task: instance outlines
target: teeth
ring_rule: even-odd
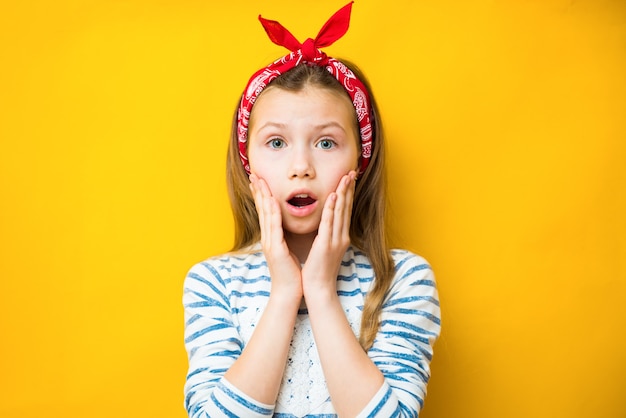
[[[298,194],[293,197],[295,198],[307,198],[308,196],[308,194]]]

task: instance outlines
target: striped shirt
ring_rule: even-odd
[[[277,400],[274,405],[263,404],[251,398],[228,382],[223,376],[238,357],[249,340],[268,300],[271,284],[267,263],[262,251],[247,253],[233,253],[211,258],[192,267],[185,280],[183,299],[185,314],[185,345],[188,353],[189,369],[185,386],[185,406],[190,418],[223,417],[336,417],[325,382],[306,309],[299,310],[291,343],[288,360]],[[379,330],[368,355],[385,377],[384,383],[358,417],[417,417],[423,405],[433,352],[433,345],[440,332],[440,308],[432,269],[423,258],[404,250],[392,250],[396,274],[384,302]],[[343,257],[337,280],[337,291],[346,316],[354,332],[358,337],[364,299],[373,281],[373,270],[367,256],[351,246]]]

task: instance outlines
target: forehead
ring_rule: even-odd
[[[315,118],[342,119],[345,123],[356,124],[356,112],[350,99],[346,92],[313,85],[307,85],[303,88],[298,90],[285,89],[281,87],[269,86],[259,95],[252,109],[250,117],[250,129],[257,118],[274,118],[283,119],[308,117]]]

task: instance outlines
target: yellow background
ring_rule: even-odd
[[[437,273],[443,309],[443,334],[437,345],[424,417],[573,417],[620,418],[626,414],[626,3],[620,0],[446,0],[390,1],[358,0],[354,7],[350,32],[326,51],[357,62],[371,79],[385,119],[390,148],[391,226],[398,243],[427,257]],[[1,2],[0,12],[0,417],[184,417],[182,389],[186,373],[181,298],[183,276],[193,263],[230,248],[233,225],[225,193],[224,160],[231,114],[248,75],[285,51],[269,42],[256,18],[259,13],[282,22],[301,40],[314,34],[343,1],[58,0]]]

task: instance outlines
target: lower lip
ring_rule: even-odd
[[[317,201],[307,206],[295,206],[288,204],[286,205],[288,213],[293,216],[300,217],[304,217],[309,215],[314,212],[316,207],[317,207],[318,202]]]

